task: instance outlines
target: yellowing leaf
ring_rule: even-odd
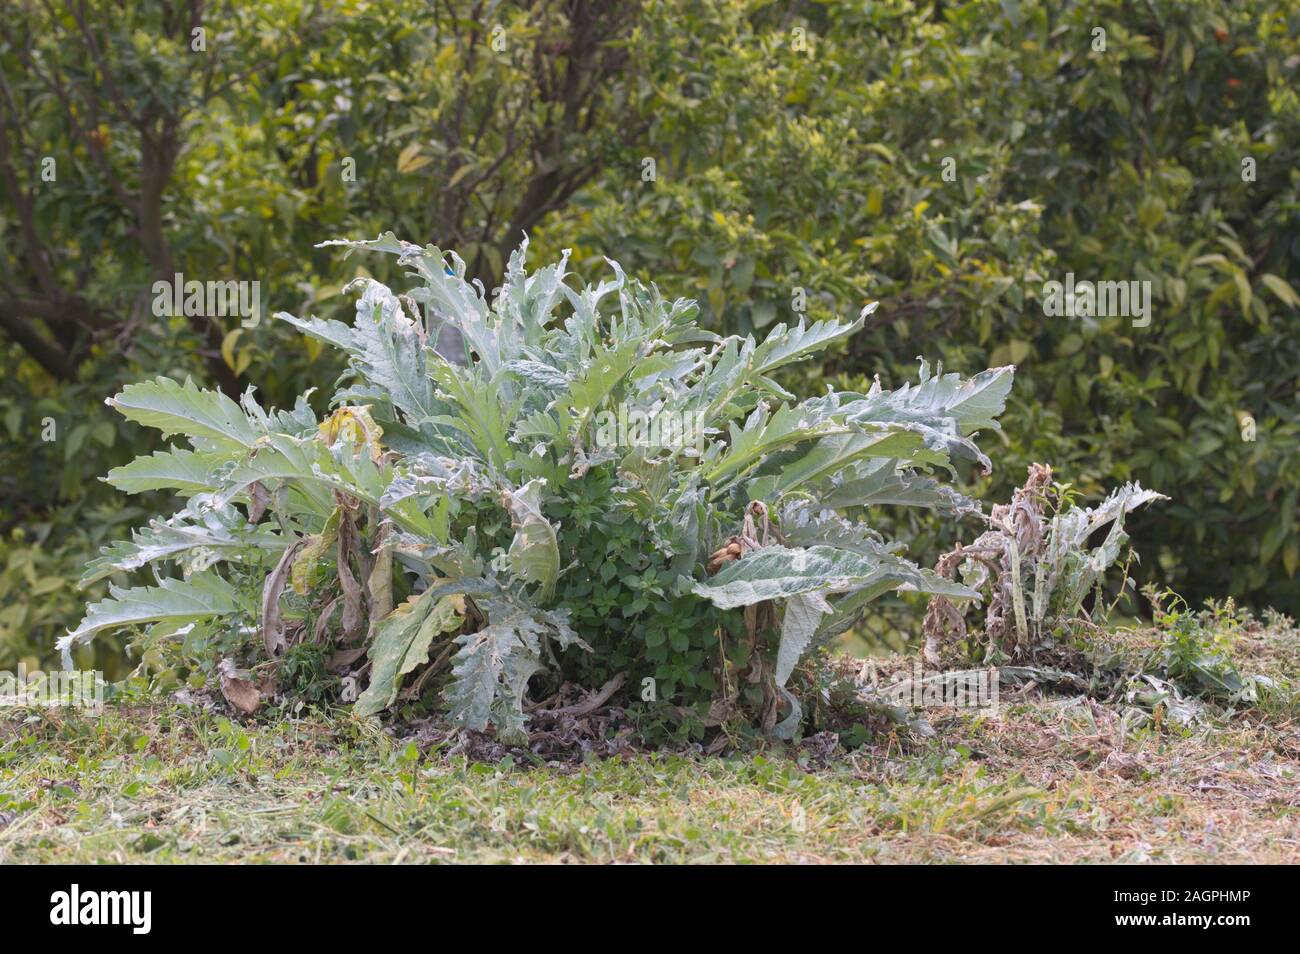
[[[384,430],[372,420],[367,405],[342,406],[319,425],[319,432],[326,444],[332,447],[341,440],[345,443],[359,449],[363,447],[367,449],[372,460],[378,462],[382,456],[383,449],[379,442]]]
[[[873,187],[869,192],[867,197],[866,206],[868,213],[873,216],[878,216],[881,212],[883,204],[883,190],[879,187]]]
[[[1264,273],[1261,277],[1261,281],[1271,292],[1288,306],[1295,307],[1300,304],[1300,297],[1285,280],[1276,275],[1269,273]]]
[[[1243,315],[1248,313],[1252,299],[1252,290],[1248,279],[1243,271],[1238,270],[1233,272],[1233,278],[1236,285],[1241,310]]]
[[[313,571],[327,549],[333,545],[337,538],[337,533],[340,521],[341,512],[337,507],[326,522],[321,533],[310,536],[306,544],[295,558],[290,571],[291,584],[294,591],[300,595],[308,595]]]
[[[239,373],[237,366],[237,360],[234,349],[237,342],[243,332],[243,327],[232,329],[224,337],[221,346],[221,353],[224,363],[233,371]]]
[[[1284,567],[1289,577],[1294,577],[1298,566],[1300,566],[1300,543],[1293,537],[1287,544],[1283,551],[1282,557]]]
[[[412,143],[403,149],[399,155],[397,162],[397,172],[402,173],[408,173],[416,171],[432,162],[432,157],[421,154],[422,145],[418,143]]]
[[[880,143],[870,143],[865,147],[870,151],[875,153],[891,163],[895,161],[894,153],[887,147]]]
[[[469,163],[460,167],[452,176],[446,184],[446,188],[451,188],[457,185],[465,176],[476,168],[476,163]]]

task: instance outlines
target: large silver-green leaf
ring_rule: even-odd
[[[515,742],[525,739],[522,700],[529,679],[542,669],[540,639],[543,629],[525,609],[513,608],[477,633],[463,634],[455,639],[461,648],[454,658],[453,681],[447,694],[452,720],[466,728],[482,731],[494,723],[502,740]]]
[[[276,317],[294,325],[310,335],[344,350],[351,356],[354,368],[370,386],[374,387],[414,425],[432,418],[443,409],[434,396],[434,388],[427,371],[427,361],[431,358],[423,329],[404,313],[399,299],[385,286],[370,279],[359,279],[348,288],[360,284],[364,290],[357,303],[355,323],[351,328],[337,321],[324,321],[314,318],[300,319],[286,313],[277,313]]]
[[[541,495],[546,483],[544,479],[534,479],[517,490],[507,490],[505,496],[515,533],[508,555],[512,571],[523,580],[539,584],[542,600],[548,599],[552,592],[559,572],[560,560],[556,530],[541,512]]]
[[[733,337],[719,344],[710,355],[706,368],[691,386],[684,407],[686,412],[702,416],[705,423],[710,427],[723,425],[752,410],[756,403],[750,384],[752,377],[752,360],[755,344],[751,336],[742,341]]]
[[[249,526],[242,516],[230,510],[202,508],[197,512],[188,509],[165,521],[154,518],[147,527],[133,531],[131,540],[117,542],[101,549],[100,556],[89,562],[79,584],[85,586],[118,571],[127,572],[160,560],[185,559],[190,570],[203,570],[217,561],[236,559],[250,551],[279,552],[289,544],[286,537],[274,531]]]
[[[1094,533],[1106,524],[1114,522],[1121,523],[1125,515],[1148,503],[1169,498],[1161,493],[1141,488],[1140,483],[1130,482],[1115,490],[1103,501],[1095,507],[1089,508],[1074,507],[1054,520],[1055,528],[1064,541],[1082,547]],[[1118,548],[1105,550],[1111,563],[1118,555]]]
[[[1015,367],[1009,366],[984,371],[967,380],[956,374],[931,374],[928,364],[922,360],[919,385],[907,384],[893,391],[883,391],[877,383],[865,396],[839,404],[839,409],[849,420],[861,423],[896,424],[914,430],[924,438],[927,447],[946,454],[976,460],[988,471],[991,462],[969,437],[975,430],[999,428],[995,419],[1002,411],[1013,380]],[[818,400],[824,403],[840,402],[829,396]]]
[[[166,437],[180,433],[194,440],[197,448],[203,450],[236,447],[251,447],[260,434],[236,402],[218,391],[200,389],[188,377],[183,385],[167,377],[159,377],[152,381],[128,385],[118,394],[105,402],[130,420],[158,429]]]
[[[1052,518],[1046,552],[1037,574],[1034,598],[1036,617],[1044,616],[1049,606],[1053,615],[1075,615],[1088,592],[1118,558],[1128,538],[1124,530],[1124,519],[1127,514],[1148,503],[1169,498],[1157,492],[1143,489],[1136,481],[1120,487],[1094,508],[1072,508]],[[1090,551],[1085,549],[1088,539],[1108,523],[1111,527],[1101,545]]]
[[[604,402],[636,367],[645,346],[644,342],[631,340],[614,347],[597,349],[576,376],[569,389],[563,406],[576,415],[585,418],[601,407]]]
[[[86,614],[78,626],[56,642],[62,655],[65,668],[72,669],[71,650],[76,644],[89,642],[96,634],[104,630],[163,621],[180,625],[215,617],[229,616],[239,611],[241,606],[234,588],[214,572],[195,573],[187,580],[164,578],[158,585],[127,588],[110,586],[110,597],[87,606]]]
[[[772,458],[762,464],[757,472],[762,473],[747,485],[748,496],[753,500],[774,501],[783,494],[837,474],[856,462],[866,459],[877,459],[890,464],[898,460],[916,460],[923,451],[922,437],[911,431],[888,428],[862,430],[820,438],[810,449]]]
[[[899,559],[885,555],[861,553],[825,546],[798,548],[771,546],[752,552],[741,559],[728,563],[725,568],[709,580],[695,583],[691,591],[724,609],[750,605],[767,600],[778,600],[815,591],[845,593],[886,581],[895,584],[894,588],[944,594],[960,598],[973,598],[978,594],[966,587],[941,579]]]
[[[564,250],[559,261],[528,274],[525,267],[529,239],[525,236],[518,247],[510,256],[500,293],[495,302],[499,320],[497,327],[503,361],[511,360],[528,349],[534,349],[541,345],[545,327],[551,322],[554,309],[566,296],[565,282],[570,251]]]
[[[464,435],[466,451],[476,451],[481,460],[503,471],[512,454],[509,443],[510,430],[522,403],[517,399],[509,403],[503,400],[499,379],[490,379],[478,368],[464,368],[446,361],[434,361],[429,370],[440,391],[452,405],[447,412],[435,418],[434,423],[452,428]]]
[[[798,662],[811,644],[822,617],[833,611],[825,597],[815,591],[791,596],[786,600],[774,677],[777,687],[784,687]]]
[[[883,505],[900,505],[925,507],[956,515],[980,511],[978,505],[974,501],[932,478],[897,469],[891,461],[870,461],[867,466],[858,468],[856,474],[837,484],[833,484],[818,497],[821,505],[829,509],[842,510],[853,507],[867,507]]]
[[[139,457],[130,463],[110,470],[105,480],[118,489],[131,493],[139,493],[157,490],[172,490],[184,497],[218,489],[219,483],[213,473],[220,465],[233,459],[234,452],[217,452],[203,453],[190,450],[173,448],[167,451],[161,451]]]
[[[849,337],[862,328],[865,318],[876,310],[877,302],[865,307],[857,320],[847,324],[834,320],[819,321],[808,327],[802,319],[796,327],[790,328],[783,324],[777,325],[754,351],[753,364],[753,374],[766,375],[782,366],[802,359],[829,346],[832,342]]]
[[[414,596],[396,608],[377,624],[368,654],[372,666],[369,686],[356,701],[355,710],[361,716],[373,715],[386,709],[396,700],[402,678],[427,660],[432,642],[438,635],[456,631],[463,623],[465,608],[464,596],[447,595],[434,599],[437,589],[428,589],[418,596]]]
[[[787,447],[829,435],[848,432],[849,428],[828,420],[820,420],[801,406],[793,408],[783,405],[769,415],[766,405],[760,404],[751,414],[742,427],[731,424],[728,446],[722,454],[705,464],[704,478],[714,486],[716,494],[742,477],[769,455]]]
[[[919,373],[920,383],[915,386],[905,385],[891,393],[887,402],[890,406],[910,412],[954,419],[964,435],[980,429],[998,429],[997,418],[1003,411],[1014,377],[1015,366],[1006,366],[985,370],[966,380],[956,373],[942,374],[942,366],[931,376],[928,362],[921,360]]]
[[[478,632],[457,636],[455,641],[461,647],[454,658],[453,679],[446,693],[453,721],[466,728],[482,731],[491,723],[504,741],[519,742],[526,740],[523,698],[529,678],[542,669],[543,640],[549,638],[562,648],[575,644],[589,650],[568,625],[567,611],[545,611],[507,599],[503,597],[478,599],[478,605],[487,612],[488,624]]]
[[[399,264],[409,267],[424,284],[407,292],[413,300],[424,305],[430,316],[430,338],[436,334],[433,321],[453,325],[464,338],[465,344],[490,377],[495,377],[506,363],[520,357],[519,348],[531,338],[528,330],[516,327],[520,321],[535,318],[537,314],[521,310],[508,311],[509,322],[490,312],[481,282],[468,282],[466,263],[453,251],[445,252],[433,246],[422,247],[398,239],[391,231],[373,240],[359,241],[337,240],[321,243],[323,247],[334,245],[398,255]],[[546,278],[528,289],[536,308],[545,309],[545,304],[537,300],[553,295],[555,290]],[[507,299],[512,299],[515,292],[512,279],[521,272],[524,252],[522,247],[511,257],[511,274],[507,275]]]

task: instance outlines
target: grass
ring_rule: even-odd
[[[809,748],[780,748],[728,759],[669,753],[571,763],[473,763],[398,737],[342,713],[235,722],[214,711],[168,703],[88,714],[65,710],[0,709],[0,863],[251,862],[1278,862],[1300,861],[1300,728],[1292,711],[1223,712],[1191,729],[1131,717],[1122,707],[1034,690],[1005,694],[997,716],[968,711],[930,715],[938,736],[918,746],[890,738],[827,759]],[[1242,651],[1278,676],[1298,671],[1300,636],[1293,628],[1249,637]]]

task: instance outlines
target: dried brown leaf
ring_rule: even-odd
[[[248,522],[254,524],[259,522],[271,503],[271,495],[261,482],[255,481],[246,489],[250,499],[248,506]]]
[[[229,659],[224,659],[219,666],[220,683],[222,694],[230,705],[243,714],[252,714],[261,706],[261,694],[251,681],[239,674]]]
[[[269,574],[264,583],[262,603],[262,641],[269,657],[273,657],[287,647],[280,607],[280,599],[288,579],[294,557],[306,541],[300,538],[293,544],[287,547],[273,571]]]
[[[351,570],[351,561],[359,546],[359,538],[352,513],[344,508],[338,532],[337,569],[344,605],[341,621],[341,632],[345,641],[351,641],[361,633],[364,621],[363,592]]]

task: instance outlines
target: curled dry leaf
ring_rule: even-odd
[[[363,592],[351,570],[351,559],[359,545],[358,535],[352,514],[344,507],[338,532],[337,569],[344,605],[341,621],[341,630],[344,641],[350,641],[360,634],[364,621]]]
[[[318,616],[313,631],[313,638],[316,643],[324,643],[328,637],[328,629],[329,621],[340,600],[338,596],[326,603]]]
[[[248,513],[248,522],[253,525],[259,522],[271,503],[271,495],[260,481],[255,481],[246,489],[249,496]]]
[[[220,685],[223,695],[229,704],[243,714],[252,714],[261,706],[261,694],[250,680],[241,675],[229,659],[223,659],[219,666]]]
[[[332,654],[327,661],[326,667],[330,672],[338,674],[346,670],[366,653],[366,646],[340,650]]]
[[[392,581],[392,553],[394,542],[390,524],[382,523],[376,533],[376,540],[373,552],[374,558],[373,567],[367,580],[367,588],[370,600],[370,618],[375,619],[383,619],[393,610]]]
[[[306,541],[301,539],[286,548],[273,571],[267,577],[263,587],[262,610],[262,640],[268,656],[273,657],[286,648],[287,643],[284,632],[284,625],[280,609],[280,598],[286,585],[294,558]]]
[[[708,563],[708,571],[710,575],[715,575],[723,565],[729,562],[740,558],[742,554],[742,545],[739,538],[732,536],[723,547],[711,554]]]

